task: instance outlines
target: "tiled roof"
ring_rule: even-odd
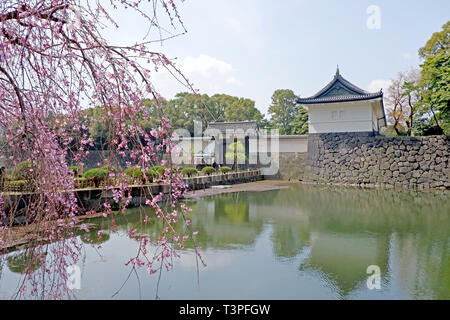
[[[382,91],[371,93],[364,90],[351,83],[340,75],[338,68],[337,71],[332,81],[316,94],[310,97],[306,98],[299,98],[296,103],[303,104],[308,104],[331,103],[336,102],[357,101],[374,99],[383,97]]]
[[[212,122],[208,124],[208,126],[207,130],[210,129],[220,130],[222,133],[226,133],[226,130],[243,130],[244,132],[248,130],[253,130],[257,131],[258,130],[258,126],[256,121],[239,121],[235,122]]]
[[[378,92],[376,93],[370,93],[363,95],[346,95],[329,97],[313,98],[307,98],[301,99],[301,98],[297,100],[297,103],[302,104],[315,104],[326,103],[341,102],[354,101],[369,100],[377,98],[381,98],[383,96],[383,92]]]

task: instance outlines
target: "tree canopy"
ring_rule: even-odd
[[[268,110],[268,112],[271,117],[271,121],[274,127],[278,128],[281,134],[292,134],[292,123],[297,116],[298,108],[296,101],[298,97],[292,90],[284,89],[279,89],[274,92],[271,98],[271,104]]]
[[[271,128],[275,128],[278,129],[281,135],[300,134],[308,134],[308,117],[306,109],[298,105],[296,101],[299,97],[292,90],[286,89],[274,90],[271,100],[271,104],[269,107],[268,112],[271,117],[270,120]]]
[[[393,79],[386,98],[387,106],[390,107],[387,114],[391,123],[391,128],[399,135],[405,134],[410,135],[414,134],[419,135],[450,133],[450,55],[449,51],[450,37],[450,20],[442,26],[442,31],[435,32],[422,48],[419,49],[419,55],[423,62],[420,66],[420,70],[415,70],[405,73],[401,72],[395,79]]]

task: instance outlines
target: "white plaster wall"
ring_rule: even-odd
[[[374,105],[372,105],[372,126],[374,131],[379,131],[376,111]]]
[[[251,148],[252,144],[250,141],[250,152],[257,150],[261,152],[268,153],[303,153],[307,152],[308,140],[308,135],[291,135],[289,136],[282,136],[274,137],[267,139],[261,136],[258,141],[259,145],[259,149],[256,149],[256,139],[255,142],[255,148]]]
[[[373,126],[374,116],[372,110],[372,106],[370,101],[363,101],[359,102],[349,102],[315,105],[308,105],[309,123],[309,133],[343,132],[356,132],[373,131]]]
[[[307,148],[308,144],[307,136],[280,136],[279,145],[279,152],[282,153],[296,153],[298,152],[303,153],[307,152]]]

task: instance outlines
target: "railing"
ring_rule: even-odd
[[[246,178],[257,177],[261,175],[260,169],[256,169],[252,170],[223,173],[216,173],[216,174],[187,177],[183,178],[184,182],[189,186],[202,185],[227,182],[232,182]],[[99,181],[96,185],[93,179],[75,178],[74,185],[75,190],[90,189],[104,189],[107,187],[116,185],[111,179]],[[3,181],[0,186],[0,190],[4,192],[17,193],[33,192],[32,187],[26,180],[20,180],[18,181]],[[133,187],[145,186],[160,187],[164,187],[164,185],[157,183],[144,184],[139,181],[130,179],[128,182]]]

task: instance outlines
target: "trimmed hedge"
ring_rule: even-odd
[[[89,179],[95,178],[100,179],[102,180],[107,178],[109,175],[108,169],[106,167],[102,167],[100,168],[96,168],[90,169],[83,173],[83,177]]]
[[[118,172],[117,168],[113,167],[114,166],[106,165],[108,166],[104,166],[100,168],[107,170],[108,172],[112,172],[116,173]]]
[[[207,166],[202,169],[202,173],[204,173],[208,175],[209,175],[216,172],[216,171],[213,167],[209,166]]]
[[[141,168],[137,168],[136,166],[132,166],[123,171],[127,176],[135,178],[141,178],[142,176],[142,172]]]
[[[130,167],[125,170],[124,171],[125,174],[133,178],[138,179],[144,180],[144,175],[143,177],[142,169],[135,166],[131,166],[133,167]],[[153,182],[153,180],[158,174],[152,169],[148,169],[146,175],[150,182]]]
[[[229,167],[227,166],[223,166],[219,168],[220,172],[224,173],[224,174],[232,171],[233,170]]]
[[[153,166],[151,169],[156,173],[160,175],[164,175],[165,169],[163,166]]]
[[[187,176],[190,177],[194,175],[197,175],[198,173],[197,169],[193,168],[183,168],[181,171],[182,174]]]

